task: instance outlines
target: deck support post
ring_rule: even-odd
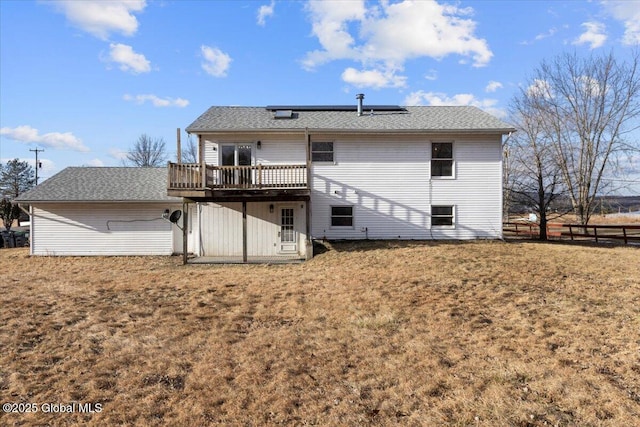
[[[183,198],[183,214],[182,216],[183,220],[182,224],[183,238],[183,265],[187,265],[188,255],[188,205]]]
[[[247,202],[243,200],[242,205],[243,233],[243,263],[247,263],[247,208]]]

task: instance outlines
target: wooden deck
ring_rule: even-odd
[[[168,194],[172,196],[185,197],[204,197],[211,196],[214,192],[225,191],[245,192],[250,191],[258,195],[262,192],[273,191],[277,193],[281,190],[308,190],[307,169],[306,165],[264,165],[260,164],[248,166],[218,166],[194,164],[174,163],[170,162],[168,169]]]
[[[248,166],[222,166],[202,165],[194,163],[169,163],[169,170],[168,189],[173,190],[187,189],[191,190],[210,189],[243,189],[247,190],[254,189],[293,188],[307,188],[307,165],[264,165],[260,164]]]

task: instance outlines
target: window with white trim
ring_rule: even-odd
[[[431,206],[431,222],[432,226],[436,227],[441,226],[454,226],[454,206]]]
[[[353,213],[353,206],[331,206],[331,227],[353,227],[354,222]]]
[[[334,142],[311,142],[311,158],[312,162],[334,162]]]
[[[449,142],[432,142],[431,165],[431,177],[453,177],[453,165],[454,161],[453,156],[453,143]]]

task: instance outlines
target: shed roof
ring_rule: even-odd
[[[181,202],[181,198],[167,196],[167,168],[160,167],[68,167],[35,187],[19,196],[16,201],[25,203],[46,202],[78,202],[82,201],[103,202]]]
[[[474,132],[506,134],[515,130],[512,126],[476,107],[468,106],[431,106],[399,107],[392,109],[364,105],[363,110],[364,114],[360,117],[354,109],[338,108],[334,106],[311,106],[290,106],[282,107],[295,113],[289,118],[275,118],[276,107],[244,107],[214,106],[210,108],[185,129],[188,133],[200,133],[226,131],[297,131],[306,129],[318,131],[359,132]]]

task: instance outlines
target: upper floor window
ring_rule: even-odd
[[[334,146],[333,142],[311,142],[311,158],[312,162],[334,162]]]
[[[449,142],[445,143],[436,143],[432,143],[431,164],[431,177],[453,177],[453,143]]]

